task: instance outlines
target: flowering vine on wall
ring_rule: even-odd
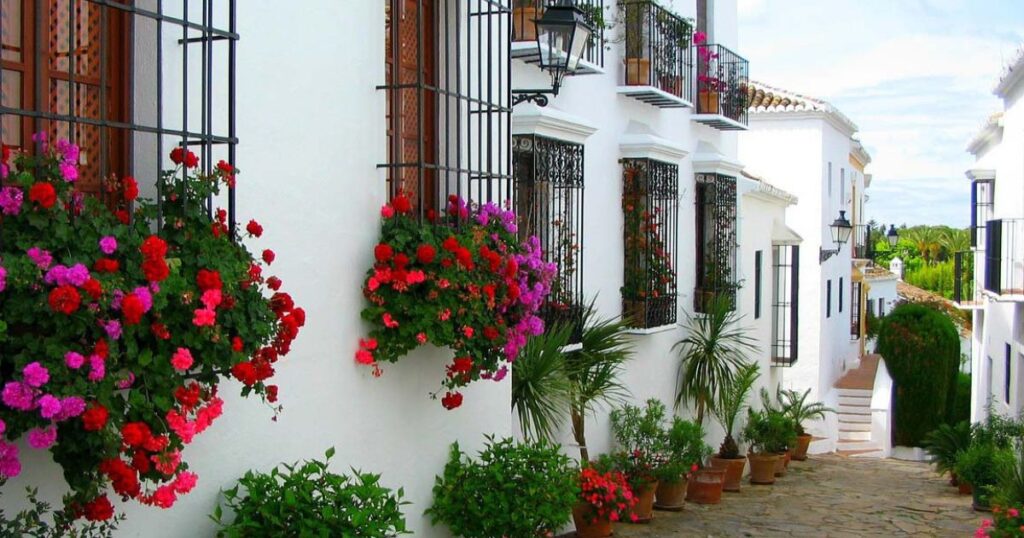
[[[410,198],[400,194],[382,208],[381,242],[374,248],[374,266],[368,271],[363,290],[368,302],[361,316],[373,325],[368,337],[360,341],[360,348],[355,355],[356,362],[373,367],[374,375],[381,375],[380,362],[396,362],[416,347],[429,344],[452,349],[455,355],[442,382],[442,405],[449,410],[460,406],[464,396],[457,390],[478,379],[502,380],[529,336],[543,333],[544,325],[537,313],[549,293],[556,266],[543,261],[539,239],[533,235],[520,242],[514,213],[490,203],[472,207],[457,196],[449,197],[445,214],[439,218],[431,214],[423,224],[413,216]]]
[[[242,395],[255,394],[272,406],[277,400],[277,387],[269,383],[277,359],[287,353],[306,316],[280,288],[280,278],[262,276],[263,265],[238,242],[232,241],[225,209],[208,215],[205,201],[219,192],[221,184],[234,188],[236,169],[222,161],[210,176],[195,171],[199,161],[193,152],[175,148],[170,157],[178,168],[165,173],[159,204],[139,199],[138,183],[130,177],[105,182],[104,203],[75,191],[79,148],[63,140],[49,147],[43,135],[36,136],[45,153],[37,158],[3,149],[0,194],[0,373],[2,377],[0,420],[0,481],[22,472],[16,440],[25,436],[31,449],[48,450],[62,468],[71,492],[65,499],[65,511],[93,522],[111,519],[115,510],[105,491],[108,483],[120,498],[167,508],[196,485],[197,477],[182,458],[182,449],[222,414],[224,403],[218,394],[218,383],[230,375],[242,382]],[[263,228],[252,220],[245,229],[251,237],[260,237]],[[265,249],[262,264],[270,265],[275,253]],[[158,214],[164,226],[155,231]]]

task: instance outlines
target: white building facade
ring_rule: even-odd
[[[971,182],[972,251],[959,254],[956,260],[957,281],[967,281],[957,286],[954,299],[961,307],[972,311],[973,331],[971,347],[972,397],[971,418],[976,421],[984,419],[990,410],[1007,416],[1019,416],[1024,405],[1024,275],[1024,168],[1020,148],[1024,146],[1024,49],[1008,66],[993,91],[1002,100],[1002,110],[988,118],[980,131],[970,142],[967,149],[976,159],[966,175]]]

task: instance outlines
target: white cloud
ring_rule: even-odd
[[[764,14],[767,9],[768,0],[738,0],[737,7],[739,17],[745,19],[758,17]]]

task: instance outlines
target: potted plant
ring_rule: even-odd
[[[782,395],[782,390],[780,386],[776,391],[774,401],[771,397],[769,392],[766,388],[762,388],[760,394],[763,411],[771,418],[778,418],[780,424],[784,424],[789,430],[788,435],[785,442],[779,445],[779,453],[782,457],[776,463],[776,476],[785,476],[796,442],[797,428],[796,424],[785,410],[783,404],[784,399]]]
[[[680,64],[679,59],[689,48],[692,34],[692,20],[682,20],[666,10],[660,10],[655,18],[656,27],[654,31],[661,37],[653,42],[654,55],[658,60],[655,65],[657,80],[660,88],[668,93],[678,96],[683,96],[686,71],[685,66]]]
[[[537,38],[536,26],[535,21],[543,15],[542,8],[542,2],[539,0],[513,0],[513,41],[535,41]]]
[[[807,451],[812,438],[803,428],[803,423],[810,420],[823,419],[826,413],[835,412],[820,402],[806,403],[810,393],[810,388],[802,393],[795,390],[784,390],[780,389],[777,395],[783,413],[793,422],[796,432],[796,443],[792,452],[792,459],[799,461],[807,460]]]
[[[1001,448],[994,443],[975,440],[968,449],[961,453],[955,466],[956,473],[961,481],[965,481],[971,485],[973,501],[972,505],[975,511],[991,511],[991,506],[989,500],[991,489],[1000,479],[1000,473],[1008,464],[1012,464],[1013,454],[1007,449]]]
[[[638,522],[649,522],[653,515],[653,503],[658,484],[658,469],[661,463],[659,455],[663,453],[666,439],[663,425],[665,418],[665,406],[655,398],[647,401],[645,410],[628,404],[610,414],[613,435],[622,451],[613,456],[618,468],[626,475],[631,487],[639,499],[634,511]]]
[[[698,64],[698,112],[705,114],[719,114],[719,108],[720,94],[727,90],[727,85],[722,79],[717,61],[719,54],[707,42],[707,34],[703,32],[696,32],[693,36],[693,41],[697,48]]]
[[[453,444],[443,474],[435,479],[433,504],[426,512],[433,524],[444,523],[454,535],[469,538],[489,538],[499,536],[539,536],[550,535],[568,523],[578,496],[577,472],[570,458],[562,454],[560,447],[542,441],[535,443],[518,443],[511,439],[495,440],[490,437],[476,459],[470,458],[460,450],[457,443]],[[508,510],[513,505],[517,510]]]
[[[694,422],[675,417],[671,425],[665,433],[664,453],[656,470],[658,481],[655,507],[664,510],[676,511],[682,509],[688,488],[688,476],[710,452],[710,448],[704,441],[704,432],[702,427]]]
[[[650,68],[650,58],[645,46],[648,40],[647,35],[650,30],[648,23],[651,10],[657,5],[653,2],[639,1],[625,1],[619,3],[618,22],[622,23],[623,28],[621,38],[624,42],[624,61],[626,68],[625,85],[651,85]]]
[[[599,471],[596,465],[590,465],[581,469],[579,477],[579,487],[580,493],[576,504],[572,512],[578,538],[604,538],[612,535],[612,523],[630,515],[637,501],[623,474],[615,470]]]
[[[555,433],[561,427],[569,405],[570,387],[563,350],[568,344],[573,327],[562,322],[547,326],[544,333],[530,337],[512,366],[511,399],[512,408],[518,419],[521,431],[526,439],[552,441]]]
[[[748,409],[747,421],[742,434],[743,440],[749,444],[748,460],[750,464],[750,483],[755,484],[769,485],[774,483],[780,461],[787,447],[793,440],[794,434],[792,425],[788,418],[776,410],[770,410],[755,411]]]
[[[962,452],[966,450],[971,444],[971,425],[966,421],[961,421],[955,425],[943,424],[928,434],[922,441],[922,446],[927,452],[938,473],[950,473],[950,484],[957,487],[959,483],[955,469],[956,462]]]
[[[720,392],[711,411],[725,432],[725,436],[716,455],[710,459],[713,467],[725,469],[724,491],[736,492],[740,491],[740,485],[746,464],[746,457],[742,454],[734,436],[736,424],[739,414],[746,406],[746,401],[754,384],[759,376],[759,367],[755,362],[741,367],[732,383],[725,387]]]

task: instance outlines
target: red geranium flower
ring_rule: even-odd
[[[122,442],[126,445],[132,447],[139,447],[144,445],[151,437],[152,433],[148,425],[142,422],[131,422],[124,425],[121,429]]]
[[[155,235],[151,235],[141,244],[140,251],[146,259],[162,258],[165,257],[167,252],[167,243],[161,238]]]
[[[250,220],[246,228],[247,232],[251,235],[258,238],[262,235],[263,231],[263,227],[255,220]]]
[[[279,278],[275,276],[270,276],[266,281],[268,288],[275,291],[279,290],[282,284],[282,282]]]
[[[37,182],[29,189],[29,197],[30,201],[37,202],[42,208],[49,209],[56,203],[56,192],[54,188],[50,183],[42,182]]]
[[[240,352],[243,350],[244,346],[243,340],[238,336],[234,336],[232,339],[232,350],[235,352]]]
[[[184,154],[184,149],[180,147],[175,147],[170,153],[170,159],[176,164],[180,164],[183,162]]]
[[[169,268],[164,259],[160,258],[146,259],[142,264],[142,270],[147,279],[152,282],[161,282],[169,276]]]
[[[107,409],[101,404],[94,402],[81,416],[83,423],[83,429],[87,431],[99,431],[105,426],[109,415]]]
[[[144,306],[141,299],[136,294],[132,293],[125,296],[122,300],[121,307],[125,323],[128,326],[134,325],[139,323],[144,312]]]
[[[278,385],[269,385],[266,387],[267,393],[266,392],[268,402],[273,403],[278,400]]]
[[[435,248],[431,245],[427,244],[422,244],[417,249],[417,258],[420,263],[424,264],[428,264],[434,261],[436,254]]]
[[[411,212],[411,203],[408,197],[403,194],[400,194],[394,198],[391,203],[392,207],[399,213],[404,214]]]
[[[463,396],[457,392],[453,393],[449,391],[442,399],[442,406],[449,410],[455,409],[462,405],[463,400]]]
[[[102,286],[100,282],[94,278],[90,278],[82,287],[83,291],[84,291],[94,300],[98,300],[102,294]]]
[[[382,243],[375,246],[374,251],[374,255],[377,262],[383,263],[388,261],[393,257],[393,251],[392,246]]]
[[[139,193],[138,185],[135,179],[130,176],[126,176],[123,181],[123,196],[126,201],[133,201],[138,197]]]
[[[52,290],[49,295],[49,305],[54,311],[68,315],[74,313],[79,307],[81,302],[81,298],[77,289],[70,285],[62,285]]]
[[[111,518],[114,513],[113,507],[106,495],[102,495],[85,504],[84,509],[84,515],[87,520],[92,521],[103,521]]]
[[[199,288],[204,291],[212,289],[222,289],[223,285],[221,277],[219,272],[215,270],[200,269],[197,274],[196,281]]]
[[[108,258],[100,258],[94,263],[93,270],[99,273],[116,273],[119,269],[119,262],[116,260]]]
[[[275,253],[269,249],[265,249],[262,253],[262,257],[263,261],[269,265],[275,260]]]
[[[129,224],[130,220],[130,215],[128,211],[123,209],[118,209],[114,214],[117,219],[121,224],[125,225]]]
[[[233,376],[247,386],[252,386],[258,381],[256,369],[251,362],[242,362],[233,366],[231,370]]]

